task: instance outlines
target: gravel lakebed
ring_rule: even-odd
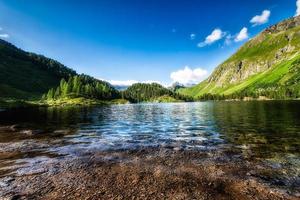
[[[49,148],[50,144],[46,141],[36,141],[30,140],[17,143],[2,143],[0,147],[1,164],[0,195],[1,199],[240,199],[299,199],[299,188],[295,187],[291,190],[287,189],[278,181],[272,179],[268,180],[264,174],[273,173],[274,169],[268,168],[259,161],[249,161],[230,149],[216,150],[212,149],[200,151],[176,149],[167,147],[143,148],[135,150],[101,151],[93,149],[79,151],[76,155],[56,155],[52,153],[41,153],[43,149]],[[30,156],[30,150],[39,148],[39,152]],[[19,156],[20,152],[27,152],[26,157]]]

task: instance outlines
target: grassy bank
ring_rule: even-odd
[[[124,99],[104,100],[90,99],[79,97],[77,98],[63,98],[47,100],[28,100],[6,99],[0,99],[0,107],[1,109],[12,108],[17,108],[39,106],[48,106],[50,107],[55,106],[53,107],[60,106],[91,106],[102,105],[121,104],[125,104],[130,103],[128,100]],[[162,96],[160,97],[154,98],[148,101],[142,102],[145,103],[151,103],[149,102],[158,103],[169,103],[180,102],[184,102],[184,101],[176,99],[172,97],[168,96]]]
[[[99,100],[95,99],[77,98],[59,98],[61,99],[51,100],[28,100],[6,99],[0,99],[0,108],[3,109],[12,108],[16,108],[40,106],[50,106],[48,107],[55,106],[91,106],[100,105],[121,104],[125,104],[130,102],[124,99],[116,99],[108,101]]]
[[[38,102],[37,103],[37,104],[47,106],[89,106],[100,105],[119,104],[125,104],[130,102],[124,99],[105,100],[89,99],[81,97],[77,97],[79,98],[63,98],[52,100],[42,100]]]

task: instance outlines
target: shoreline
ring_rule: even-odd
[[[97,100],[91,99],[77,98],[75,99],[64,99],[56,101],[47,101],[49,102],[38,100],[30,100],[9,100],[5,101],[5,100],[0,101],[0,109],[4,110],[5,109],[29,108],[30,107],[57,107],[78,106],[94,106],[101,105],[122,104],[127,104],[128,102],[129,101],[123,99],[119,99],[108,101]]]
[[[76,100],[76,102],[70,102],[62,100],[63,101],[56,101],[46,102],[40,101],[14,100],[5,101],[1,100],[0,103],[0,111],[7,109],[27,108],[34,107],[62,107],[83,106],[81,107],[90,106],[111,105],[133,104],[159,103],[186,103],[207,102],[211,101],[214,102],[253,102],[260,101],[258,102],[281,101],[300,101],[299,97],[298,99],[236,99],[214,100],[208,100],[190,101],[186,102],[182,101],[166,102],[151,101],[147,102],[132,103],[127,100],[123,99],[119,99],[108,101],[97,100],[89,99],[85,99],[81,101]]]

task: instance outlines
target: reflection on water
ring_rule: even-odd
[[[222,138],[226,139],[227,142],[236,145],[240,145],[242,148],[251,150],[254,157],[259,157],[270,158],[276,154],[298,154],[299,157],[300,149],[300,102],[296,101],[286,102],[272,101],[270,102],[242,102],[220,103],[216,103],[214,107],[214,119],[218,127],[218,131]]]
[[[10,163],[24,159],[29,160],[33,157],[48,157],[57,154],[74,156],[81,152],[92,150],[101,151],[109,150],[136,149],[147,147],[160,148],[166,148],[176,150],[196,150],[215,149],[227,147],[239,150],[246,159],[263,159],[278,163],[284,163],[291,162],[293,167],[299,169],[300,135],[300,101],[271,101],[269,102],[213,102],[191,103],[118,105],[89,108],[41,108],[0,111],[0,126],[10,126],[17,123],[19,129],[44,130],[38,135],[23,135],[19,130],[14,132],[0,131],[0,147],[2,151],[11,152],[17,149],[19,154],[13,153],[9,156],[0,154],[0,162]]]
[[[42,107],[38,108],[33,108],[25,109],[27,108],[15,109],[0,112],[0,125],[5,125],[20,124],[30,128],[45,128],[43,129],[52,128],[67,128],[71,127],[78,126],[82,123],[91,122],[89,112],[92,108],[76,107],[68,107],[60,108],[50,107],[48,108]]]

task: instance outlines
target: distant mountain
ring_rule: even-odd
[[[194,87],[178,90],[182,94],[189,95],[199,98],[209,95],[220,95],[229,98],[256,97],[263,96],[276,99],[293,98],[300,98],[300,15],[281,22],[268,28],[240,48],[236,53],[215,69],[209,78]]]
[[[129,87],[131,86],[123,85],[113,85],[113,87],[119,91],[124,91]]]
[[[76,75],[75,71],[52,59],[47,58],[43,56],[32,53],[26,52],[5,41],[0,39],[0,98],[17,98],[26,99],[35,97],[37,98],[47,91],[51,88],[58,86],[62,78],[68,80],[69,77]]]
[[[167,88],[175,92],[180,89],[184,88],[186,87],[182,84],[178,82],[173,83],[170,87]]]

